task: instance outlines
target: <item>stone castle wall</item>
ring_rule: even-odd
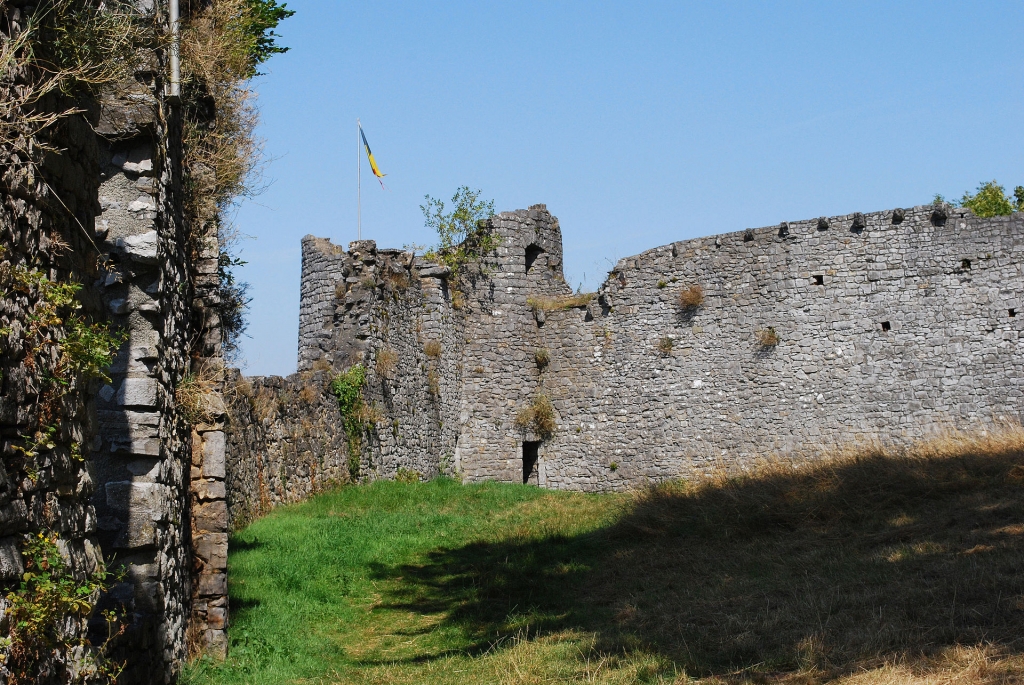
[[[3,284],[0,329],[12,329],[0,343],[0,436],[4,468],[0,468],[0,583],[5,591],[18,585],[21,563],[18,544],[26,533],[58,532],[69,564],[80,579],[95,570],[101,558],[112,571],[123,565],[128,573],[99,600],[99,608],[124,611],[126,630],[110,647],[113,661],[126,664],[118,683],[173,683],[190,646],[222,654],[226,651],[227,592],[226,583],[227,511],[225,505],[223,415],[191,427],[174,396],[187,372],[200,364],[221,365],[220,324],[216,317],[219,246],[213,234],[194,251],[195,227],[186,226],[182,213],[181,126],[178,105],[166,97],[161,54],[131,81],[71,104],[51,97],[42,104],[58,111],[73,104],[85,112],[63,118],[49,133],[52,150],[6,154],[0,210],[0,272],[20,265],[41,270],[49,279],[79,284],[80,313],[92,321],[105,321],[128,335],[104,381],[68,388],[57,415],[42,418],[58,427],[53,447],[42,450],[30,464],[19,451],[37,417],[44,381],[34,376],[22,326],[33,302]],[[19,30],[33,7],[16,1],[7,11],[0,33]],[[146,4],[157,22],[167,20],[165,3]],[[97,616],[88,635],[101,642],[107,635]],[[0,82],[0,97],[12,85]]]
[[[504,238],[501,247],[456,290],[442,267],[362,241],[343,254],[323,239],[304,239],[305,268],[326,263],[312,252],[330,251],[331,270],[303,274],[303,282],[334,283],[335,299],[316,316],[304,302],[304,327],[318,336],[300,336],[300,358],[339,370],[358,361],[370,369],[365,396],[380,409],[380,419],[362,451],[362,477],[390,477],[403,467],[427,476],[448,472],[469,480],[523,480],[524,441],[539,454],[531,480],[552,488],[603,490],[674,477],[720,464],[741,466],[762,455],[807,451],[866,438],[902,443],[932,430],[1020,416],[1024,348],[1019,342],[1023,215],[982,219],[962,209],[931,207],[822,218],[673,243],[620,261],[594,297],[573,298],[561,274],[561,239],[557,221],[540,205],[495,216],[490,227]],[[539,394],[550,398],[558,427],[545,437],[516,427],[515,419]],[[679,293],[700,285],[705,298],[698,308],[680,306]],[[383,350],[397,361],[387,374],[376,370]],[[772,328],[779,343],[765,346],[757,336]],[[537,350],[546,350],[549,364],[537,363]]]

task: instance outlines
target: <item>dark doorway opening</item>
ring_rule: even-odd
[[[537,469],[537,465],[539,454],[539,447],[541,443],[538,441],[524,441],[522,446],[523,462],[523,484],[539,484],[539,479]]]
[[[535,244],[531,244],[526,248],[525,255],[525,267],[527,274],[531,271],[534,264],[539,256],[544,253],[544,250],[539,246]]]

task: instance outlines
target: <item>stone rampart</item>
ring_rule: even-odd
[[[377,250],[369,240],[353,244],[346,254],[322,239],[303,240],[305,269],[304,283],[318,282],[320,295],[335,290],[332,306],[303,304],[303,333],[300,337],[300,359],[339,370],[359,361],[369,368],[364,396],[380,411],[373,436],[362,444],[361,477],[391,477],[402,467],[428,476],[449,472],[467,480],[531,481],[551,488],[604,490],[680,476],[721,465],[740,467],[763,455],[806,452],[859,440],[908,441],[939,429],[1021,417],[1023,347],[1020,342],[1024,215],[980,219],[967,210],[943,206],[828,217],[672,243],[620,261],[594,296],[573,296],[561,273],[561,238],[557,220],[542,205],[496,216],[489,226],[503,237],[501,246],[455,285],[444,269],[399,251]],[[515,419],[540,396],[550,400],[556,426],[549,436]],[[699,304],[681,305],[681,292],[700,287]]]
[[[238,528],[265,513],[274,506],[302,500],[319,491],[351,480],[345,432],[336,400],[327,390],[331,375],[323,370],[303,372],[290,377],[242,378],[236,372],[228,381],[229,415],[227,478],[227,502],[232,528]]]
[[[131,81],[106,88],[97,97],[63,101],[55,92],[34,106],[77,111],[37,134],[36,145],[6,145],[0,206],[0,278],[4,296],[0,305],[0,439],[3,461],[0,476],[0,580],[4,592],[18,586],[22,561],[18,546],[27,534],[56,533],[70,567],[80,581],[96,569],[101,558],[112,571],[123,566],[127,574],[98,599],[98,609],[113,609],[123,616],[124,630],[108,647],[112,661],[126,665],[118,683],[173,683],[190,648],[224,655],[227,647],[227,512],[225,499],[223,409],[208,412],[205,422],[190,421],[175,395],[190,371],[222,367],[220,325],[215,312],[219,290],[217,227],[187,226],[183,214],[180,104],[166,96],[164,52],[156,52]],[[127,335],[104,381],[73,378],[57,393],[34,358],[44,349],[53,364],[60,354],[52,337],[43,345],[32,339],[54,335],[51,321],[33,335],[26,334],[40,293],[12,283],[10,275],[20,269],[37,269],[46,279],[77,285],[78,314],[91,322],[104,322]],[[35,6],[20,1],[7,8],[0,34],[21,30]],[[90,627],[82,620],[79,636],[104,641],[107,629],[97,612]],[[27,75],[15,69],[0,84],[0,97],[7,98]],[[143,3],[153,22],[167,21],[166,4]],[[52,682],[57,671],[43,664],[38,682]],[[39,429],[52,430],[52,440],[37,443]]]

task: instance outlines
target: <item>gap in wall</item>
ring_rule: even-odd
[[[538,441],[524,441],[522,445],[523,475],[522,482],[525,484],[539,484],[539,479],[537,471],[537,464],[539,456],[539,447],[541,443]]]

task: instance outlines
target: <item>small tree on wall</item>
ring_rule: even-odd
[[[498,247],[501,242],[501,237],[487,231],[482,222],[494,216],[494,200],[484,201],[480,199],[482,191],[478,189],[474,190],[462,185],[451,198],[451,210],[445,213],[446,205],[444,201],[425,195],[425,204],[420,206],[425,218],[425,226],[437,232],[439,242],[427,251],[426,257],[449,268],[453,283],[457,283],[462,268],[471,261],[476,260]]]
[[[965,192],[959,201],[954,201],[953,204],[969,209],[980,218],[1007,215],[1017,212],[1024,211],[1024,186],[1015,187],[1012,196],[1007,194],[1004,187],[995,180],[979,184],[977,191],[973,194]],[[945,202],[945,198],[937,194],[934,201],[938,203]]]

